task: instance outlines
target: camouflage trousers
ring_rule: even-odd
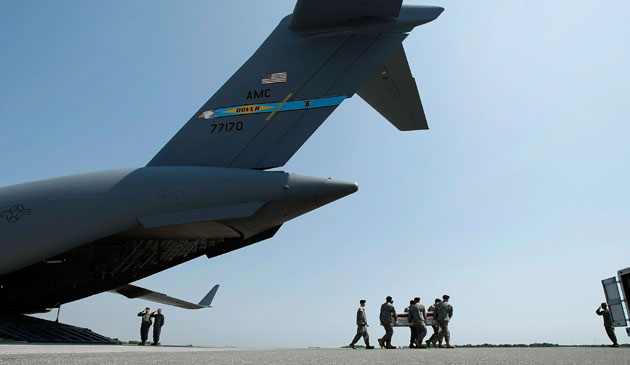
[[[144,343],[147,341],[148,337],[149,329],[151,325],[151,323],[143,321],[141,325],[141,331],[140,329],[141,337],[141,342]]]
[[[393,330],[392,323],[381,322],[381,324],[384,328],[386,332],[384,336],[383,335],[383,340],[387,341],[391,341],[393,334]]]
[[[439,326],[437,325],[432,325],[433,330],[433,334],[431,336],[428,341],[431,342],[434,340],[437,341],[437,337],[439,332]]]
[[[413,344],[417,337],[417,330],[415,326],[413,325],[411,325],[410,328],[410,345]]]
[[[423,323],[414,323],[411,328],[415,328],[416,338],[421,344],[427,333],[426,325]]]
[[[445,340],[447,344],[450,343],[450,333],[448,327],[449,321],[439,320],[437,322],[439,326],[439,331],[436,339],[439,341]]]
[[[369,336],[366,325],[357,325],[357,332],[354,338],[351,343],[353,344],[353,345],[357,343],[362,336],[363,338],[366,346],[369,346]]]

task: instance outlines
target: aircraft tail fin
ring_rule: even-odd
[[[200,306],[207,307],[211,307],[211,304],[218,290],[219,286],[218,284],[217,284],[209,291],[199,303]]]
[[[412,75],[403,46],[401,43],[398,47],[370,77],[366,83],[356,93],[398,129],[404,131],[428,129],[428,125],[415,80]]]
[[[401,6],[401,0],[381,1],[349,0],[299,0],[292,15],[285,17],[247,62],[204,104],[150,162],[148,166],[206,166],[257,169],[265,169],[283,166],[306,141],[343,100],[354,95],[384,62],[388,71],[394,74],[398,58],[386,61],[414,27],[435,20],[444,9],[438,7],[420,6]],[[409,118],[418,123],[414,116],[403,119],[393,117],[392,103],[381,105],[376,101],[368,101],[380,111],[385,111],[386,119],[395,120],[405,128]],[[374,98],[383,87],[369,83],[364,88],[366,100]],[[408,79],[396,79],[395,86],[403,88],[403,94],[407,95]],[[417,112],[419,103],[409,102],[404,105],[417,107],[410,112]]]

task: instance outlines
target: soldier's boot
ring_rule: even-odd
[[[350,343],[349,346],[350,348],[355,349],[357,348],[355,346],[354,343]]]
[[[453,349],[456,347],[452,345],[447,341],[446,344],[445,348]]]
[[[420,340],[416,340],[416,348],[424,349],[427,348]]]
[[[366,344],[365,349],[374,349],[374,346],[372,346],[368,344]]]
[[[386,344],[385,348],[388,349],[395,349],[397,348],[391,345],[391,340],[388,341],[386,341],[385,344]]]
[[[447,347],[441,344],[440,343],[438,347],[441,348],[447,348]]]
[[[410,342],[409,346],[407,347],[411,348],[415,348],[416,347],[415,342]]]
[[[380,338],[376,341],[378,341],[380,347],[383,348],[385,347],[384,343],[384,339],[382,338]]]

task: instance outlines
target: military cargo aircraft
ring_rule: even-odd
[[[431,6],[402,6],[402,0],[298,0],[292,14],[285,17],[259,48],[191,118],[145,167],[105,171],[55,178],[0,188],[0,312],[21,314],[43,312],[68,302],[106,291],[192,308],[208,307],[216,288],[200,304],[193,304],[128,284],[203,255],[211,258],[271,238],[287,221],[357,191],[357,184],[333,179],[301,176],[271,169],[283,166],[343,101],[357,94],[401,131],[428,129],[427,123],[415,81],[411,74],[402,43],[413,28],[436,19],[444,9]]]

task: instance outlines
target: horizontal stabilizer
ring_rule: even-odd
[[[307,30],[330,27],[342,26],[355,21],[361,20],[366,17],[398,17],[401,10],[402,0],[389,0],[385,1],[377,0],[347,0],[343,1],[333,0],[299,0],[296,4],[289,26],[290,29],[299,30]]]
[[[112,292],[117,293],[131,299],[142,299],[154,302],[178,307],[186,309],[197,309],[210,308],[210,305],[218,289],[219,285],[215,285],[205,297],[197,304],[171,297],[164,294],[129,284],[127,284],[109,291]]]
[[[358,95],[362,98],[398,129],[404,131],[429,129],[415,80],[412,75],[402,43],[372,75],[368,81],[357,91]]]

